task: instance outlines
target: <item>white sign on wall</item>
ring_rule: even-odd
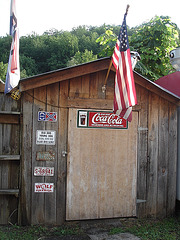
[[[36,133],[36,144],[39,145],[55,145],[55,143],[56,131],[48,130],[37,130]]]
[[[44,192],[42,193],[54,192],[54,183],[35,183],[35,192]]]
[[[54,167],[34,167],[34,176],[54,176]]]

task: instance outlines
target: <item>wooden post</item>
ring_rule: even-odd
[[[103,94],[106,90],[106,87],[107,81],[109,74],[112,64],[112,59],[111,59],[108,70],[106,76],[104,84],[102,88],[102,89]]]
[[[126,9],[126,13],[125,13],[127,16],[128,12],[130,5],[128,4]]]

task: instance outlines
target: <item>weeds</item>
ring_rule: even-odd
[[[120,228],[113,228],[110,230],[110,234],[114,234],[118,233],[127,232],[131,233],[139,237],[143,240],[176,240],[180,239],[180,218],[166,218],[168,219],[158,220],[141,220],[133,221],[135,220],[130,221],[124,220],[126,221],[122,221],[122,227]]]
[[[121,227],[110,227],[112,228],[107,227],[107,232],[112,235],[114,234],[128,232],[137,236],[143,240],[180,240],[180,217],[178,218],[169,218],[161,220],[153,220],[123,219],[119,220]],[[34,226],[29,226],[23,227],[15,225],[11,226],[0,226],[0,240],[31,240],[46,239],[46,236],[49,240],[53,237],[60,239],[73,239],[72,236],[74,236],[78,239],[84,239],[85,234],[84,229],[83,231],[77,223],[72,225],[66,225],[58,227]],[[106,228],[106,226],[103,227]]]
[[[81,233],[81,229],[80,231],[79,227],[69,227],[65,226],[57,227],[48,227],[40,226],[22,227],[15,225],[13,226],[7,226],[9,227],[0,226],[0,240],[37,240],[44,237],[49,237],[54,236],[54,237],[73,235],[77,235]]]

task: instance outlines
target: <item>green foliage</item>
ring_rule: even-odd
[[[17,240],[21,239],[26,240],[34,240],[43,239],[47,237],[49,238],[47,239],[53,239],[58,237],[59,236],[63,236],[78,235],[82,233],[78,226],[74,227],[60,226],[62,227],[53,227],[53,228],[42,226],[34,226],[28,227],[30,226],[24,227],[22,227],[15,225],[11,226],[0,226],[0,239],[5,240]]]
[[[126,29],[128,30],[129,42],[131,51],[137,51],[141,56],[141,61],[136,66],[136,70],[144,76],[148,78],[153,81],[163,76],[168,74],[169,72],[173,70],[169,60],[169,52],[173,49],[177,47],[179,43],[179,29],[177,29],[177,25],[171,21],[169,17],[165,17],[161,16],[161,17],[156,16],[148,22],[136,27],[131,29]],[[102,47],[100,54],[103,57],[112,55],[117,37],[114,33],[110,27],[97,40]]]
[[[180,218],[173,217],[175,218],[157,219],[146,219],[140,220],[133,218],[127,219],[129,218],[119,220],[120,227],[112,227],[112,225],[108,225],[101,223],[100,228],[106,231],[111,235],[128,232],[137,236],[143,240],[175,240],[180,239]],[[51,239],[65,239],[86,239],[87,234],[89,230],[89,227],[86,228],[82,227],[82,229],[79,224],[72,223],[74,224],[68,225],[52,227],[42,226],[35,225],[37,226],[28,226],[24,227],[15,225],[5,226],[0,226],[0,239],[5,240],[16,240],[21,239],[26,240]],[[98,225],[95,224],[97,228],[97,232],[99,232]]]
[[[168,219],[158,220],[147,220],[149,219],[139,220],[135,221],[135,220],[130,221],[126,220],[123,222],[122,220],[122,227],[118,228],[116,227],[111,229],[109,233],[111,235],[119,233],[128,232],[135,235],[139,237],[143,240],[153,240],[157,239],[162,240],[173,240],[180,239],[180,219],[176,218],[166,218]]]
[[[75,57],[70,58],[72,59],[68,61],[67,65],[68,67],[84,63],[92,61],[97,59],[97,55],[93,55],[93,52],[92,51],[88,51],[86,48],[85,51],[81,53],[80,51],[76,52],[77,53],[73,56]]]
[[[0,79],[5,82],[7,70],[8,64],[4,64],[3,62],[0,62]]]
[[[6,64],[7,62],[8,64],[8,62],[10,51],[11,44],[12,38],[11,36],[7,36],[3,37],[0,37],[0,62],[2,62]]]
[[[102,57],[111,56],[113,53],[114,47],[116,43],[117,39],[117,35],[113,33],[113,29],[111,28],[107,29],[106,29],[105,33],[104,33],[98,38],[97,38],[96,42],[97,42],[102,46],[101,49],[101,50],[99,54]]]
[[[59,31],[55,29],[51,29],[40,36],[34,33],[28,36],[22,37],[20,39],[20,62],[21,78],[24,78],[62,68],[94,60],[100,57],[104,57],[112,55],[120,28],[120,26],[103,25],[98,27],[92,26],[80,26],[69,31]],[[150,21],[134,28],[128,28],[128,32],[130,47],[131,50],[138,51],[141,56],[141,60],[136,66],[136,70],[144,76],[152,80],[154,80],[164,75],[167,75],[172,68],[169,62],[169,52],[180,44],[180,31],[174,23],[172,23],[169,17],[155,17]],[[11,36],[0,37],[0,78],[5,80],[5,74],[6,74],[11,42]]]
[[[137,51],[141,56],[141,61],[145,67],[149,71],[146,73],[142,72],[147,77],[152,80],[155,80],[164,75],[166,75],[173,69],[169,61],[169,52],[178,46],[178,33],[176,24],[172,23],[169,17],[165,17],[161,16],[161,17],[156,16],[147,23],[145,23],[135,28],[134,27],[134,32],[130,38],[130,42],[131,50]],[[137,65],[137,69],[140,70],[140,66]]]

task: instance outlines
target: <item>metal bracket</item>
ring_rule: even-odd
[[[146,200],[138,199],[137,198],[136,203],[142,203],[148,201]]]
[[[66,157],[67,153],[66,151],[62,151],[62,157]]]
[[[148,128],[138,127],[138,131],[148,131]]]

